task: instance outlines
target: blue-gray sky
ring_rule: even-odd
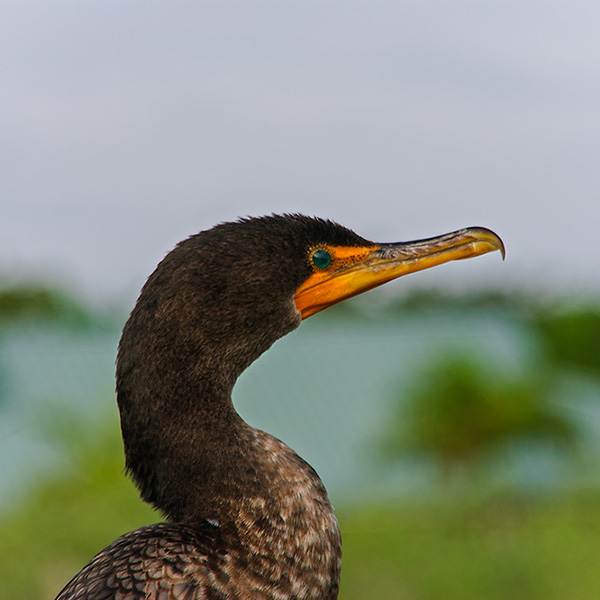
[[[475,285],[488,280],[515,287],[540,286],[571,295],[600,289],[600,6],[599,2],[487,1],[260,1],[220,2],[142,1],[50,2],[14,0],[0,3],[0,274],[57,277],[89,295],[132,297],[158,260],[179,240],[214,223],[239,216],[289,211],[320,215],[340,221],[371,240],[390,241],[424,237],[471,225],[490,226],[504,238],[509,253],[505,264],[492,255],[419,275],[419,284]]]

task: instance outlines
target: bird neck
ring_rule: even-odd
[[[222,518],[226,506],[240,497],[240,485],[246,495],[260,495],[267,484],[260,471],[260,448],[251,442],[250,428],[235,411],[231,399],[234,384],[241,372],[283,335],[299,325],[301,318],[291,301],[276,309],[271,309],[269,303],[261,304],[244,318],[237,313],[246,313],[243,305],[227,303],[217,304],[210,294],[184,293],[183,283],[173,292],[159,285],[168,272],[159,266],[146,285],[123,330],[117,360],[117,392],[127,469],[140,489],[142,498],[160,510],[172,521],[191,522],[201,511],[206,518]]]
[[[339,561],[341,544],[338,526],[324,486],[313,468],[282,442],[270,435],[248,425],[235,411],[229,394],[211,388],[209,398],[204,394],[177,400],[178,411],[171,408],[160,410],[159,430],[150,422],[132,438],[133,432],[124,433],[128,467],[141,490],[143,498],[157,507],[172,521],[197,527],[208,520],[218,524],[245,548],[254,548],[259,555],[273,545],[288,548],[292,555],[303,556],[302,564],[325,567],[335,581],[339,573]],[[163,399],[162,404],[167,407],[169,402]]]
[[[173,521],[191,523],[201,505],[205,518],[220,518],[219,499],[229,493],[239,466],[239,457],[243,455],[243,443],[239,432],[247,427],[233,407],[228,388],[216,383],[214,379],[192,379],[188,374],[176,370],[168,373],[157,373],[149,370],[144,377],[148,385],[142,386],[137,383],[135,372],[117,377],[117,390],[127,469],[140,490],[142,498],[153,505]]]

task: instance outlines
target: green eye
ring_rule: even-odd
[[[311,257],[312,262],[315,267],[319,269],[324,269],[328,267],[331,263],[332,258],[330,253],[327,250],[321,249],[314,251]]]

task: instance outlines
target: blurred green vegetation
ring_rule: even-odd
[[[143,525],[163,519],[140,501],[137,491],[124,475],[124,460],[118,418],[116,412],[109,418],[99,418],[87,423],[74,422],[64,417],[54,419],[48,426],[56,443],[64,448],[71,462],[62,472],[40,477],[37,486],[0,518],[0,598],[15,600],[52,599],[79,569],[99,551],[122,533]]]
[[[47,320],[80,323],[87,323],[90,319],[90,313],[79,303],[65,293],[42,284],[32,283],[21,283],[0,289],[0,325],[4,323],[27,320]]]
[[[522,490],[480,491],[481,479],[472,477],[460,495],[446,493],[444,486],[432,488],[420,498],[408,497],[393,503],[342,506],[338,511],[344,542],[341,600],[376,598],[383,600],[505,600],[510,599],[545,600],[600,597],[600,486],[526,495]],[[476,356],[439,356],[418,373],[390,419],[390,431],[384,441],[389,456],[419,455],[427,457],[444,473],[485,470],[488,459],[512,444],[534,439],[568,451],[578,445],[581,432],[550,397],[562,372],[578,372],[600,381],[600,304],[580,306],[546,303],[525,296],[496,292],[455,296],[421,290],[383,310],[406,319],[419,312],[497,311],[519,321],[538,345],[541,355],[535,370],[511,377]],[[15,600],[49,600],[98,551],[126,531],[162,518],[141,502],[133,485],[123,475],[123,454],[116,407],[113,413],[87,423],[56,415],[47,427],[69,461],[62,470],[39,475],[36,485],[0,514],[0,598]],[[27,286],[0,291],[0,324],[45,319],[67,324],[92,322],[91,313],[66,295],[40,286]],[[354,319],[360,311],[360,304],[331,309],[331,319]]]
[[[536,313],[541,309],[540,299],[517,290],[486,289],[471,291],[467,293],[450,293],[437,289],[417,288],[402,296],[392,299],[385,308],[386,312],[402,315],[435,311],[457,311],[462,312],[472,310],[496,310],[511,314],[524,314]]]
[[[485,364],[476,356],[452,356],[439,357],[415,376],[411,388],[400,399],[396,413],[390,421],[385,442],[388,457],[414,456],[431,460],[437,464],[447,480],[457,473],[475,475],[485,467],[486,460],[510,447],[535,441],[537,446],[546,445],[567,451],[576,446],[578,435],[577,425],[561,409],[550,402],[551,383],[544,374],[532,373],[526,376],[509,376]]]
[[[100,311],[90,307],[67,290],[55,288],[50,285],[33,281],[7,284],[0,279],[0,327],[11,325],[21,326],[47,324],[75,329],[87,329],[114,325],[116,317],[113,310]]]
[[[600,495],[597,491],[546,497],[499,497],[482,502],[453,502],[442,495],[434,495],[417,503],[404,501],[396,505],[355,508],[338,511],[344,545],[340,600],[378,599],[385,600],[553,600],[591,599],[600,597]]]
[[[588,371],[593,377],[600,377],[600,311],[597,306],[585,306],[581,307],[571,307],[560,311],[554,310],[541,310],[534,321],[543,340],[547,354],[551,357],[554,364],[559,364]]]

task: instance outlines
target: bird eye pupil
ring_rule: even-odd
[[[315,267],[321,269],[327,268],[330,264],[332,259],[330,253],[327,251],[322,249],[320,250],[316,250],[312,255],[312,261]]]

